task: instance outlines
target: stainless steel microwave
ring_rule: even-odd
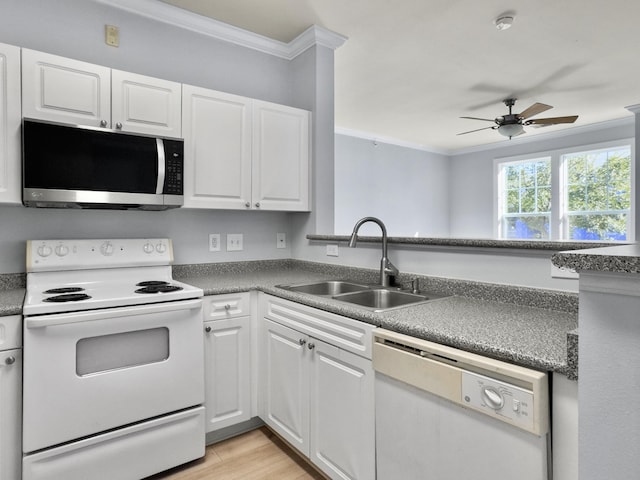
[[[108,129],[61,124],[24,118],[22,127],[23,151],[23,205],[31,207],[163,210],[179,207],[183,204],[183,165],[184,143],[183,139],[174,139],[127,133]]]

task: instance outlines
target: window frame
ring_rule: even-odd
[[[627,224],[627,239],[620,243],[629,243],[635,241],[635,230],[636,216],[635,207],[636,189],[635,142],[633,138],[625,138],[618,140],[542,151],[513,156],[494,158],[493,187],[493,228],[494,238],[505,239],[501,234],[501,216],[504,186],[500,168],[506,164],[524,163],[549,158],[551,166],[551,200],[550,229],[548,241],[569,241],[568,235],[569,225],[566,213],[565,197],[566,171],[562,160],[563,156],[577,153],[611,149],[629,147],[631,160],[630,171],[630,183],[631,187],[630,208]],[[598,240],[598,242],[615,244],[620,242],[609,240]],[[532,239],[521,239],[524,240],[537,241]]]

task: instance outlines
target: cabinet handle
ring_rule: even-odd
[[[6,366],[7,365],[11,365],[15,363],[16,362],[16,358],[12,356],[10,356],[5,359]]]
[[[209,333],[211,332],[212,328],[210,326],[206,326],[205,329],[206,332]]]
[[[302,347],[303,346],[306,344],[306,340],[302,338],[299,339],[299,343]]]
[[[245,205],[246,208],[250,208],[251,206],[250,202],[246,202]]]
[[[256,208],[260,208],[260,202],[256,202],[255,205]]]
[[[102,127],[106,127],[107,125],[107,121],[105,120],[101,120],[100,122],[100,126]]]
[[[315,348],[315,344],[313,343],[309,343],[308,345],[308,349],[311,350],[313,350]]]
[[[231,309],[231,305],[229,304],[225,304],[224,307],[225,310],[229,311]]]
[[[121,130],[123,126],[122,123],[118,122],[117,124],[116,122],[116,128],[117,130]]]

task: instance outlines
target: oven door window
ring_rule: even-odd
[[[150,364],[165,361],[169,356],[169,330],[165,327],[156,328],[85,338],[78,341],[76,345],[76,372],[78,376],[86,376],[126,368]]]

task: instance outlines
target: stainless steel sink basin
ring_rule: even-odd
[[[414,304],[427,301],[433,298],[424,295],[409,293],[395,290],[381,289],[372,289],[368,290],[339,295],[333,297],[334,299],[358,305],[372,309],[376,311],[380,311]]]
[[[322,281],[318,282],[293,285],[280,285],[279,287],[290,291],[315,295],[324,296],[334,296],[351,292],[355,292],[365,290],[369,287],[365,285],[342,281]]]
[[[278,287],[294,292],[326,297],[377,312],[420,304],[445,297],[441,295],[429,294],[417,294],[405,292],[393,287],[370,286],[362,284],[336,280],[337,281],[323,281],[290,285],[278,285]]]

